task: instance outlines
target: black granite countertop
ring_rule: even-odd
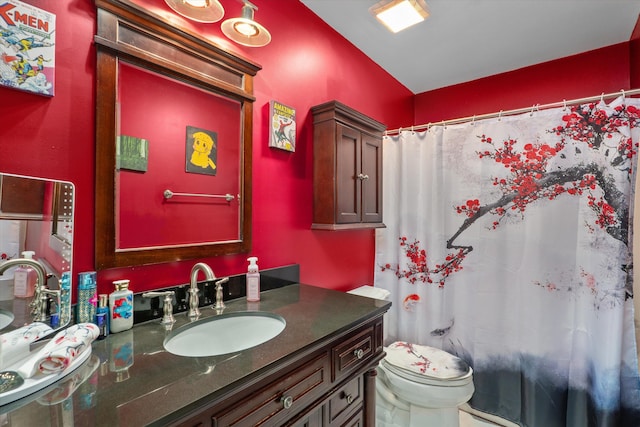
[[[228,302],[224,313],[243,311],[264,311],[281,315],[287,322],[284,331],[270,341],[240,352],[219,356],[193,358],[173,355],[164,350],[163,341],[168,332],[157,320],[136,325],[132,330],[110,335],[104,340],[94,342],[92,355],[74,374],[42,391],[0,408],[0,425],[21,426],[46,425],[105,426],[122,426],[163,425],[175,420],[204,403],[224,395],[237,386],[260,376],[263,371],[292,357],[319,342],[350,329],[356,324],[379,315],[388,310],[390,303],[312,286],[294,284],[263,292],[259,303],[251,303],[242,298]],[[172,332],[190,323],[186,313],[178,314]],[[216,315],[215,310],[204,306],[200,320]]]

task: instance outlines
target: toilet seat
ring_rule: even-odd
[[[402,378],[416,383],[444,387],[448,386],[453,387],[462,386],[472,381],[473,370],[465,361],[440,349],[399,341],[394,343],[385,349],[387,356],[380,362],[388,371]]]

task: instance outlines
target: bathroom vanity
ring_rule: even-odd
[[[46,425],[70,421],[78,425],[140,426],[144,425],[217,426],[375,426],[375,368],[384,355],[382,344],[383,314],[391,307],[388,302],[300,284],[290,285],[261,293],[261,302],[251,303],[242,298],[228,302],[224,313],[247,311],[262,311],[275,314],[287,320],[285,329],[273,339],[250,349],[213,357],[184,357],[168,353],[163,346],[164,338],[190,322],[184,313],[177,315],[171,332],[157,321],[143,323],[128,331],[110,335],[106,340],[94,342],[91,362],[95,366],[67,397],[53,405],[47,405],[53,387],[16,402],[9,408],[0,408],[0,420],[6,420],[9,425]],[[215,310],[205,307],[201,319],[217,315]],[[233,339],[233,331],[226,337],[211,337],[206,339]]]

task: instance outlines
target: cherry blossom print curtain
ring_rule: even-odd
[[[446,126],[434,126],[423,132],[404,131],[384,140],[384,210],[386,229],[377,229],[375,286],[390,291],[393,305],[387,319],[385,344],[400,340],[441,348],[464,359],[474,368],[475,391],[470,406],[526,427],[640,426],[640,381],[635,339],[633,307],[631,224],[633,209],[636,158],[640,133],[640,100],[621,97],[608,104],[603,102],[564,107]]]

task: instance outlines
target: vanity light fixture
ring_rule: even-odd
[[[392,32],[396,33],[411,26],[423,21],[430,15],[426,3],[422,0],[383,0],[372,6],[369,10],[384,26]]]
[[[219,21],[224,16],[224,9],[218,0],[165,0],[165,1],[169,7],[179,14],[194,21],[205,23],[213,23]]]
[[[259,47],[267,45],[271,40],[271,36],[268,30],[263,26],[254,20],[254,11],[258,9],[257,7],[247,0],[243,0],[242,16],[237,18],[227,19],[221,25],[222,32],[230,39],[235,42],[242,45],[252,47]]]

